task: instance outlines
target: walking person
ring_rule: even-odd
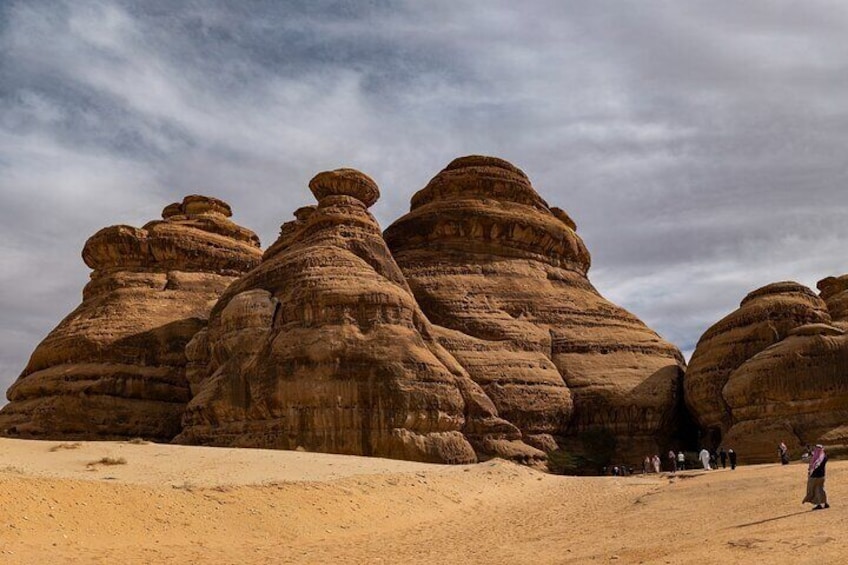
[[[679,470],[685,470],[685,456],[683,452],[684,451],[680,451],[677,456],[677,466]]]
[[[658,454],[655,454],[651,460],[653,468],[654,473],[659,474],[661,471],[661,460]]]
[[[704,470],[711,470],[710,463],[710,453],[706,448],[702,448],[699,454],[699,458],[703,466]]]
[[[778,448],[778,452],[782,465],[787,465],[790,461],[788,449],[785,443],[781,442]]]
[[[673,473],[677,471],[677,463],[676,456],[673,450],[670,450],[668,453],[669,464],[671,472],[673,472]]]
[[[728,457],[730,462],[731,468],[731,470],[735,470],[737,462],[737,455],[735,451],[731,448],[728,451]]]
[[[813,510],[818,510],[825,509],[830,507],[824,487],[825,479],[825,469],[828,458],[822,445],[818,444],[811,455],[808,470],[807,493],[802,503],[810,503],[815,505]]]
[[[719,455],[721,463],[722,469],[726,468],[727,457],[727,453],[723,447],[720,450]]]

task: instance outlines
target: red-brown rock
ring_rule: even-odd
[[[751,293],[740,309],[709,330],[699,344],[686,375],[687,400],[702,420],[707,432],[714,430],[711,439],[735,450],[743,462],[758,463],[776,461],[777,445],[784,441],[796,457],[804,446],[819,443],[827,444],[830,454],[848,453],[848,328],[845,318],[847,277],[830,277],[820,282],[821,298],[797,283],[777,283]],[[711,406],[723,405],[722,418],[709,417]]]
[[[787,337],[792,330],[808,324],[829,324],[831,320],[825,303],[808,288],[795,282],[781,282],[768,285],[752,292],[741,302],[740,308],[709,328],[701,338],[691,359],[684,380],[684,392],[687,405],[703,430],[708,443],[717,446],[734,421],[730,406],[722,392],[733,373],[754,356]],[[735,392],[736,402],[745,402]],[[733,446],[740,455],[744,451]]]
[[[194,195],[165,208],[162,221],[152,221],[140,229],[128,226],[114,226],[101,230],[88,240],[81,255],[94,271],[83,292],[83,303],[57,326],[36,349],[23,373],[6,394],[11,402],[0,411],[0,433],[19,437],[93,439],[140,437],[168,441],[179,432],[181,415],[191,395],[185,376],[185,345],[205,324],[212,305],[230,282],[257,264],[261,255],[257,235],[229,221],[230,207],[218,199]]]
[[[844,275],[837,277],[828,277],[818,282],[816,287],[819,289],[821,298],[826,302],[828,310],[834,323],[839,325],[848,324],[848,275]]]
[[[678,392],[683,363],[680,353],[630,313],[604,299],[586,278],[591,258],[573,222],[563,210],[549,207],[533,188],[524,172],[507,162],[493,157],[471,156],[453,161],[412,198],[411,211],[387,229],[384,236],[425,314],[438,327],[435,335],[493,400],[501,416],[520,427],[526,438],[550,449],[552,436],[565,440],[571,449],[580,449],[578,438],[607,433],[617,440],[619,454],[643,456],[666,445],[680,397]]]
[[[189,378],[196,393],[187,410],[179,442],[215,445],[263,447],[378,456],[447,463],[476,462],[476,451],[534,459],[544,454],[520,442],[518,429],[498,417],[495,407],[457,362],[434,338],[432,326],[419,308],[381,236],[377,222],[367,209],[380,196],[374,181],[350,168],[318,174],[309,185],[319,204],[296,211],[296,219],[283,225],[279,239],[265,252],[262,264],[228,289],[213,310],[208,328],[188,344]]]
[[[777,445],[783,440],[798,457],[804,445],[826,444],[831,455],[848,453],[848,337],[844,330],[824,324],[813,324],[793,329],[786,338],[750,358],[731,374],[723,390],[723,396],[731,412],[733,424],[724,438],[724,444],[734,447],[743,462],[762,463],[776,460]]]

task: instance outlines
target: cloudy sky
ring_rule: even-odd
[[[318,171],[345,165],[361,169],[377,180],[384,195],[374,210],[384,228],[408,208],[409,197],[455,156],[478,153],[500,156],[526,170],[540,194],[573,215],[594,258],[591,279],[604,295],[631,310],[689,355],[701,333],[755,288],[772,281],[794,279],[809,285],[848,268],[848,2],[770,1],[406,1],[145,2],[4,0],[0,2],[0,389],[12,382],[41,338],[78,304],[89,273],[79,256],[86,238],[103,226],[120,223],[138,225],[157,217],[164,205],[195,192],[222,197],[234,207],[236,221],[257,231],[267,246],[297,206],[313,202],[306,183]]]

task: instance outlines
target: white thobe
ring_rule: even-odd
[[[699,457],[705,470],[711,470],[710,463],[709,465],[710,457],[709,453],[706,449],[702,449],[699,455]]]

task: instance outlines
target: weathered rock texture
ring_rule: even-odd
[[[384,236],[424,313],[437,327],[434,334],[492,399],[501,416],[518,426],[529,441],[537,441],[541,447],[554,448],[553,437],[579,451],[579,443],[570,440],[608,434],[618,443],[618,454],[641,457],[667,445],[678,403],[683,361],[678,349],[663,340],[630,313],[604,299],[586,278],[591,258],[567,213],[551,207],[538,195],[523,172],[507,162],[492,157],[470,156],[453,161],[412,198],[411,211],[387,229]]]
[[[776,460],[777,446],[783,440],[798,456],[804,444],[827,443],[831,453],[845,451],[848,444],[848,337],[841,319],[845,314],[845,278],[832,277],[820,282],[821,298],[802,285],[787,282],[773,284],[753,292],[742,303],[741,308],[708,330],[699,343],[685,377],[686,400],[711,439],[734,449],[744,462],[763,462]]]
[[[294,221],[283,224],[279,239],[265,252],[262,264],[227,290],[213,310],[207,330],[198,334],[187,349],[191,365],[189,377],[196,394],[187,410],[179,442],[217,445],[266,447],[378,456],[447,463],[476,462],[476,451],[529,459],[544,457],[542,453],[520,442],[520,431],[499,417],[493,404],[456,361],[435,339],[433,328],[417,304],[368,209],[380,195],[374,181],[357,171],[343,169],[318,174],[309,185],[319,204],[297,210]]]
[[[185,376],[185,345],[205,324],[209,311],[228,284],[260,262],[261,252],[256,234],[229,221],[230,207],[218,199],[194,195],[165,208],[162,221],[152,221],[140,229],[122,225],[102,229],[88,240],[82,253],[85,263],[94,270],[84,290],[82,304],[68,316],[37,347],[23,373],[6,394],[11,402],[0,411],[0,433],[19,437],[93,439],[140,437],[169,441],[179,432],[181,416],[191,395]]]
[[[848,275],[844,275],[837,277],[828,277],[818,282],[816,287],[819,289],[821,298],[826,302],[829,313],[835,325],[839,325],[848,324]]]
[[[825,303],[808,288],[795,282],[781,282],[768,285],[749,293],[741,303],[739,309],[730,314],[708,329],[699,341],[689,363],[684,381],[684,392],[686,404],[706,434],[708,442],[717,445],[732,423],[730,412],[722,392],[732,372],[753,356],[786,337],[790,330],[806,324],[831,322]]]

